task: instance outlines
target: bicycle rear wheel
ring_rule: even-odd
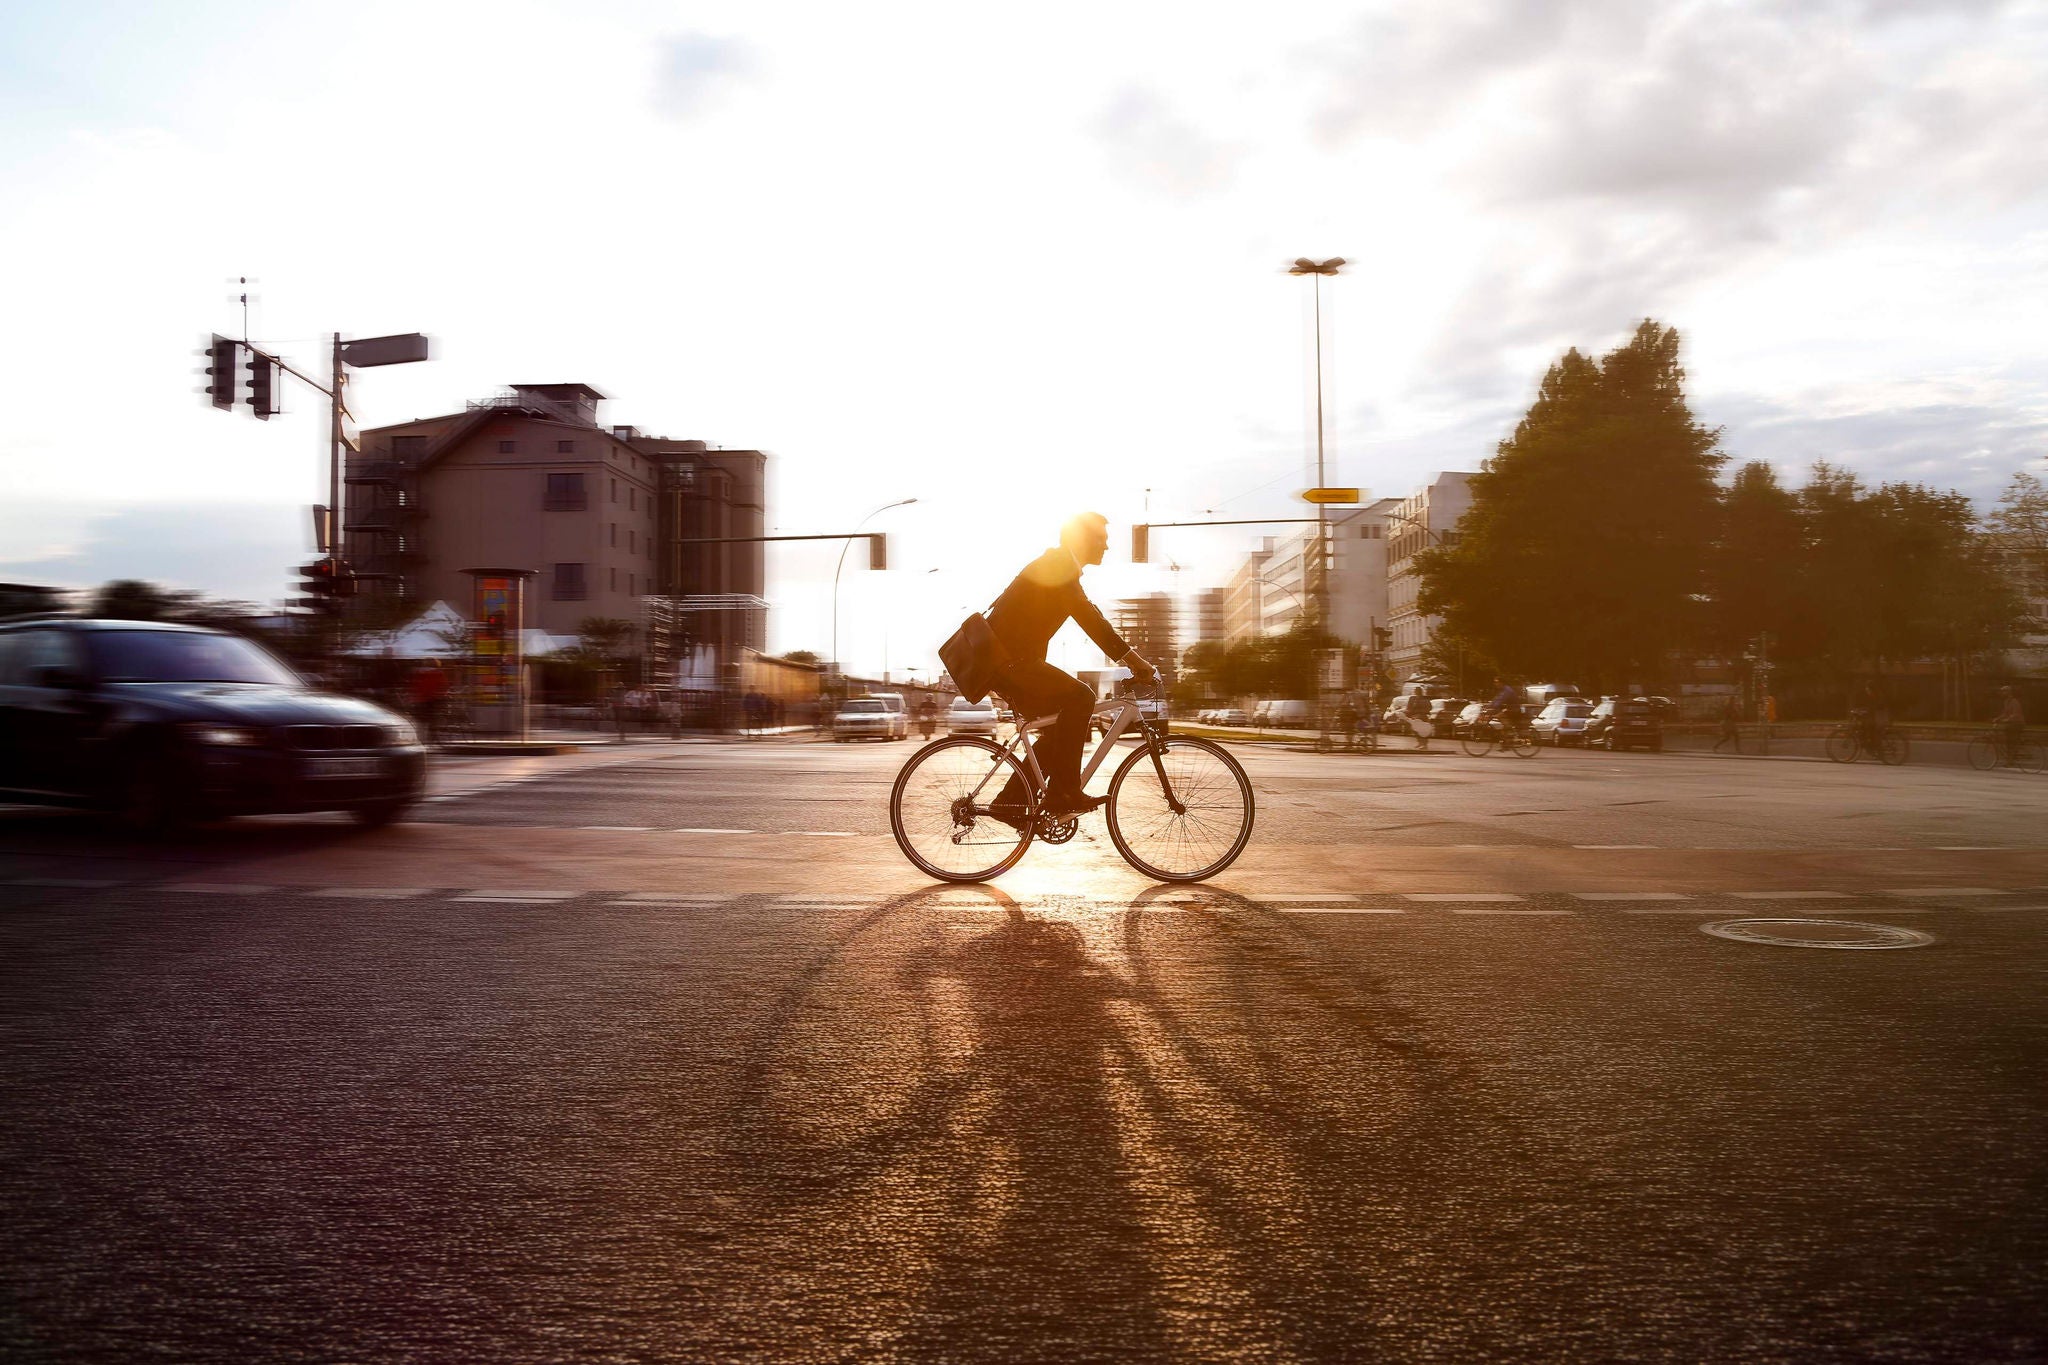
[[[2011,761],[2013,766],[2024,772],[2038,774],[2048,769],[2048,747],[2033,739],[2023,738],[2014,743]]]
[[[1887,730],[1878,739],[1878,755],[1882,762],[1890,766],[1898,766],[1904,764],[1909,758],[1909,743],[1906,737],[1894,731]]]
[[[1856,734],[1850,727],[1842,726],[1830,731],[1825,742],[1825,752],[1828,760],[1839,763],[1853,763],[1857,757],[1859,744]]]
[[[936,879],[953,882],[985,881],[1011,868],[1029,848],[1035,823],[1036,802],[1021,816],[1022,829],[993,817],[988,809],[1015,774],[1030,789],[1020,761],[997,744],[977,738],[953,737],[932,742],[914,754],[899,773],[890,798],[890,825],[900,848],[914,865]]]
[[[1967,750],[1969,763],[1975,769],[1982,771],[1990,770],[1999,764],[1999,745],[1996,737],[1990,734],[1979,734],[1970,740]]]
[[[1156,880],[1170,882],[1200,881],[1223,870],[1240,855],[1251,834],[1256,813],[1252,784],[1236,760],[1219,745],[1200,739],[1173,737],[1163,740],[1157,766],[1149,745],[1141,745],[1122,762],[1112,780],[1107,805],[1107,829],[1117,850],[1135,869]],[[1175,809],[1159,779],[1162,767],[1180,810]]]

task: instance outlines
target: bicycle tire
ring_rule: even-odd
[[[1998,766],[1999,746],[1996,737],[1990,734],[1979,734],[1971,739],[1967,748],[1967,755],[1971,768],[1981,771],[1988,771]]]
[[[1858,737],[1850,727],[1844,726],[1835,729],[1828,734],[1825,741],[1825,753],[1829,760],[1838,763],[1853,763],[1858,755],[1860,745]]]
[[[1504,746],[1510,748],[1516,757],[1525,758],[1534,757],[1540,750],[1540,744],[1533,732],[1526,730],[1518,730],[1503,739]]]
[[[1894,731],[1887,730],[1878,738],[1878,756],[1883,763],[1889,766],[1900,766],[1907,762],[1910,754],[1910,746],[1907,737]]]
[[[986,808],[1007,783],[1011,774],[1025,774],[1019,760],[994,742],[972,737],[947,737],[920,748],[900,770],[890,796],[890,826],[900,848],[912,864],[937,880],[962,883],[986,881],[1013,867],[1030,847],[1037,823],[1036,796],[1032,799],[1021,831],[988,815]],[[948,851],[980,850],[948,858]]]
[[[1163,740],[1161,763],[1184,810],[1177,814],[1167,805],[1149,745],[1141,745],[1120,764],[1110,783],[1106,812],[1108,833],[1119,854],[1135,869],[1159,882],[1199,882],[1227,868],[1240,855],[1252,834],[1256,812],[1253,788],[1243,769],[1224,747],[1207,740],[1175,736]]]
[[[1494,739],[1490,732],[1482,731],[1475,733],[1469,733],[1461,738],[1464,751],[1469,757],[1484,757],[1494,748]]]
[[[2048,770],[2048,748],[2034,740],[2022,738],[2013,745],[2012,765],[2024,772],[2038,774]]]

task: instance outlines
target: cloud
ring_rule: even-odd
[[[92,587],[114,578],[137,578],[239,600],[266,601],[286,594],[293,566],[310,556],[310,520],[304,505],[165,503],[115,505],[86,509],[74,505],[23,503],[11,507],[5,543],[11,548],[0,560],[0,579],[66,587]],[[30,538],[25,529],[39,520],[69,523],[58,533]]]
[[[656,73],[654,103],[659,111],[670,118],[687,119],[711,108],[735,86],[750,78],[757,68],[752,49],[734,40],[698,33],[664,39],[659,47],[660,57]]]
[[[1193,196],[1223,189],[1231,182],[1239,152],[1208,136],[1168,108],[1156,95],[1133,87],[1120,93],[1095,120],[1094,130],[1107,149],[1113,164],[1123,175],[1144,181],[1175,196]]]

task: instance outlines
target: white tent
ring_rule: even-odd
[[[390,631],[368,633],[350,652],[361,657],[462,659],[469,655],[468,639],[472,624],[445,601],[436,601],[409,624]],[[528,628],[521,633],[525,657],[536,658],[574,648],[578,641],[574,635],[558,636],[537,628]]]

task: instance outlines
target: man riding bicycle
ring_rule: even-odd
[[[1497,676],[1492,680],[1496,686],[1496,693],[1482,709],[1482,716],[1497,720],[1505,731],[1517,728],[1521,715],[1520,698],[1515,688]]]
[[[1083,513],[1069,519],[1061,528],[1059,545],[1044,552],[1020,572],[987,613],[988,625],[1012,660],[996,679],[993,688],[1016,709],[1021,721],[1056,712],[1058,720],[1043,732],[1035,747],[1038,763],[1047,778],[1046,812],[1056,818],[1093,812],[1105,799],[1086,796],[1079,785],[1082,753],[1096,696],[1089,687],[1045,661],[1050,640],[1068,619],[1075,620],[1108,658],[1126,666],[1146,682],[1157,680],[1157,669],[1122,639],[1083,591],[1080,580],[1085,567],[1102,563],[1108,545],[1107,519],[1096,513]],[[996,817],[1014,825],[1023,822],[1028,800],[1020,772],[1014,773],[990,809]]]

